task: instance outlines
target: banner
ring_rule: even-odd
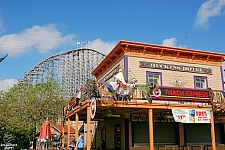
[[[200,110],[188,109],[172,109],[172,112],[175,122],[188,123],[210,123],[211,121],[211,119],[210,110],[204,110],[198,109]]]

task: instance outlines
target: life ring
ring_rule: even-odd
[[[90,114],[92,120],[95,116],[96,110],[96,99],[95,98],[91,98],[91,101],[90,106],[91,104],[90,113]]]
[[[161,95],[161,90],[159,89],[154,89],[153,91],[153,95],[156,97],[160,97]]]

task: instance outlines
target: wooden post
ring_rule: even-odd
[[[182,146],[185,145],[184,135],[185,137],[184,132],[184,124],[182,123],[180,123],[178,124],[179,128],[179,143],[180,145],[178,146]]]
[[[68,129],[67,140],[68,138],[67,143],[67,148],[69,148],[70,138],[70,118],[68,118]]]
[[[87,109],[87,133],[86,142],[87,150],[90,150],[91,146],[90,148],[91,142],[91,121],[90,110],[90,106],[88,106]]]
[[[78,122],[79,118],[78,113],[76,113],[75,118],[76,122],[75,129],[75,136],[77,142],[78,136]]]
[[[63,121],[62,134],[62,146],[64,149],[64,121]]]
[[[212,150],[216,150],[216,146],[215,137],[215,132],[214,123],[214,119],[213,110],[209,111],[211,112],[211,134],[212,146]]]
[[[152,109],[148,109],[148,114],[149,120],[148,118],[149,122],[149,138],[150,142],[149,140],[150,146],[150,150],[154,150],[154,141],[153,137],[154,139],[153,134],[153,110]]]

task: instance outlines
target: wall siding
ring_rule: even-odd
[[[162,72],[162,85],[165,86],[171,86],[171,82],[177,78],[174,76],[183,76],[185,77],[187,81],[187,85],[186,87],[190,88],[194,88],[194,76],[207,76],[208,82],[208,87],[212,88],[214,90],[221,90],[222,88],[222,82],[220,68],[219,66],[207,65],[196,64],[190,63],[184,63],[172,61],[162,60],[155,59],[151,59],[135,57],[128,57],[128,60],[129,68],[138,80],[138,84],[146,84],[146,71],[161,72]],[[158,63],[171,64],[178,65],[191,66],[196,67],[211,68],[213,74],[211,75],[207,74],[203,74],[186,72],[175,71],[159,69],[143,68],[139,68],[139,61],[153,62]],[[129,78],[132,75],[128,74]]]
[[[113,65],[113,67],[111,67],[106,73],[105,72],[103,76],[98,79],[98,81],[103,81],[106,75],[109,73],[115,68],[119,65],[120,65],[120,68],[124,70],[124,58],[122,57],[118,62]],[[111,78],[106,81],[110,82],[114,82],[114,77],[111,77]]]
[[[146,71],[161,72],[162,72],[162,85],[165,86],[171,86],[171,84],[170,83],[174,76],[185,76],[185,77],[188,82],[187,86],[186,87],[190,88],[194,88],[194,76],[207,76],[208,82],[208,87],[212,88],[214,90],[221,90],[222,86],[221,81],[222,83],[220,68],[219,66],[199,64],[172,61],[166,60],[152,59],[136,57],[130,57],[129,55],[128,60],[128,69],[133,73],[131,74],[130,75],[128,71],[128,78],[132,78],[134,77],[138,80],[138,84],[146,84]],[[116,124],[120,124],[121,126],[121,150],[125,150],[125,130],[124,117],[120,117],[122,118],[106,118],[105,121],[101,121],[100,120],[98,129],[96,132],[96,147],[97,149],[100,145],[101,141],[101,128],[106,128],[106,142],[107,148],[114,149],[115,141],[114,125]],[[158,63],[170,64],[188,66],[208,68],[211,68],[212,70],[213,75],[195,73],[166,70],[159,69],[143,68],[139,68],[139,61],[153,62]],[[132,150],[136,149],[141,150],[149,150],[149,146],[137,147],[132,147],[132,125],[130,120],[129,123],[129,149]],[[106,75],[114,69],[119,63],[121,68],[124,70],[124,58],[121,58],[118,62],[105,73],[105,75],[101,77],[98,81],[102,81]],[[180,144],[183,145],[185,141],[184,136],[184,129],[183,124],[180,124],[179,127],[180,135],[179,133],[180,139]],[[106,81],[114,81],[114,77],[111,78]],[[163,150],[166,148],[164,147],[160,147],[159,146],[159,150]],[[224,149],[224,147],[219,147],[216,149]],[[172,147],[168,147],[167,150],[173,149]],[[174,148],[178,150],[178,146]],[[155,150],[158,149],[158,147],[155,147]],[[188,148],[184,148],[185,150]]]
[[[125,121],[124,117],[120,117],[122,118],[105,118],[105,120],[99,122],[99,126],[96,132],[96,148],[99,148],[101,143],[101,128],[106,128],[106,144],[107,148],[114,149],[115,145],[115,131],[114,127],[116,124],[120,124],[121,128],[121,150],[125,150]]]

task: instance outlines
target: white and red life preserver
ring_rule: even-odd
[[[153,91],[153,95],[156,97],[160,97],[161,95],[161,90],[159,89],[154,89]]]
[[[92,120],[95,116],[96,110],[96,100],[93,96],[93,98],[91,98],[91,101],[90,106],[91,104],[90,110],[90,115]]]

